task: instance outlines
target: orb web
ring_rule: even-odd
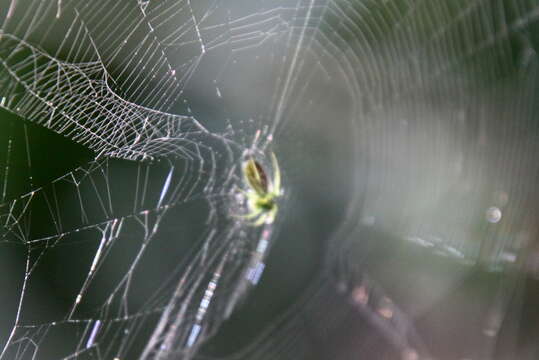
[[[0,12],[0,106],[4,110],[0,142],[1,295],[0,359],[191,359],[198,358],[269,359],[339,359],[351,353],[401,359],[425,359],[450,354],[429,330],[432,323],[420,319],[479,266],[499,278],[491,290],[481,293],[482,320],[472,336],[475,346],[459,348],[459,358],[491,356],[508,337],[499,329],[513,309],[512,295],[521,293],[521,273],[537,274],[532,248],[534,195],[536,136],[534,95],[537,90],[536,23],[539,13],[535,1],[309,0],[257,1],[53,1],[3,0]],[[252,226],[237,216],[245,212],[241,166],[246,156],[254,156],[266,166],[273,151],[282,165],[283,193],[275,223]],[[236,348],[220,351],[219,338],[227,339],[227,325],[242,324],[241,313],[251,314],[272,286],[283,291],[284,300],[276,295],[271,317],[240,327],[255,330]],[[434,266],[417,259],[437,259]]]

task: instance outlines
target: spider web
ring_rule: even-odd
[[[491,358],[498,354],[530,360],[538,349],[530,340],[513,338],[520,323],[511,315],[526,307],[514,299],[525,293],[524,278],[538,276],[537,246],[533,244],[537,165],[536,84],[539,5],[536,1],[313,0],[253,1],[68,1],[10,0],[0,6],[0,105],[4,109],[0,135],[0,218],[3,226],[0,241],[0,359],[306,359],[383,358],[410,360],[437,358]],[[254,157],[272,174],[270,151],[279,159],[284,189],[275,223],[254,228],[238,216],[247,212],[241,166],[248,157]],[[448,301],[463,282],[473,292],[448,310],[469,342],[448,350],[451,341],[431,309]],[[472,325],[456,314],[473,310],[479,320]],[[467,281],[478,270],[496,280]]]

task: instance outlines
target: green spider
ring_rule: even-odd
[[[268,177],[266,172],[260,163],[252,158],[248,159],[243,167],[243,172],[246,182],[249,186],[248,190],[244,192],[247,198],[247,205],[250,211],[246,215],[240,216],[244,219],[253,220],[252,225],[259,226],[265,223],[270,225],[274,220],[278,210],[277,199],[281,194],[281,179],[279,166],[275,154],[271,153],[273,179],[268,183]]]

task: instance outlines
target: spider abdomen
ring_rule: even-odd
[[[275,205],[275,201],[273,197],[266,196],[266,197],[259,198],[256,202],[256,207],[259,208],[263,209],[264,211],[268,211],[273,209]]]
[[[243,216],[244,219],[257,219],[251,223],[255,226],[259,226],[263,224],[272,224],[278,210],[277,202],[277,198],[281,196],[280,177],[280,172],[275,154],[271,153],[271,157],[273,166],[273,180],[269,181],[266,171],[259,162],[251,158],[247,160],[243,168],[243,172],[248,189],[243,191],[247,198],[247,205],[250,212]]]

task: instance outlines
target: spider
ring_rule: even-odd
[[[243,167],[243,174],[250,189],[244,192],[247,198],[247,205],[250,211],[240,218],[252,220],[252,226],[259,226],[265,223],[270,225],[274,220],[278,210],[278,206],[276,200],[281,194],[280,175],[280,171],[275,153],[271,153],[273,179],[268,183],[268,177],[266,172],[260,163],[252,158],[248,159]]]

